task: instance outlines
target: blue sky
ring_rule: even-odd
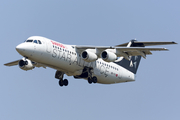
[[[26,71],[21,70],[18,66],[14,67],[7,67],[2,64],[23,58],[16,52],[15,47],[30,36],[37,35],[46,37],[62,43],[70,44],[85,45],[111,46],[127,42],[135,38],[140,41],[174,41],[179,43],[180,33],[180,10],[179,6],[180,2],[177,0],[153,0],[149,1],[145,0],[128,0],[124,1],[116,0],[93,0],[89,1],[79,0],[33,0],[29,1],[17,0],[15,1],[7,0],[5,1],[0,1],[0,13],[1,17],[0,22],[1,44],[0,50],[2,58],[1,63],[0,98],[0,120],[48,120],[50,119],[57,120],[61,119],[66,120],[87,120],[98,119],[107,120],[111,119],[136,120],[148,120],[157,119],[170,120],[168,119],[177,120],[180,118],[179,111],[180,111],[179,80],[179,62],[180,58],[178,54],[180,50],[179,44],[175,45],[162,46],[171,50],[167,52],[153,52],[153,55],[149,56],[141,61],[135,82],[110,85],[93,84],[89,85],[87,81],[83,80],[77,80],[72,77],[64,76],[69,80],[70,84],[66,87],[59,87],[58,82],[54,77],[56,71],[49,68],[45,69],[41,68],[35,68],[34,70]]]

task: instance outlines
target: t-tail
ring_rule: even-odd
[[[129,59],[128,61],[127,58],[122,58],[122,60],[115,62],[117,64],[121,66],[135,74],[137,73],[137,69],[138,69],[140,63],[141,57],[146,58],[146,54],[152,54],[151,52],[147,53],[149,52],[145,51],[140,53],[142,54],[141,55],[135,56],[131,56],[129,55],[128,56],[128,52],[127,53],[128,57],[129,56]],[[115,46],[118,47],[127,47],[142,48],[146,46],[162,45],[174,44],[178,44],[174,42],[140,42],[135,40],[131,40],[130,42]]]
[[[128,60],[124,58],[120,61],[118,62],[114,62],[117,64],[121,66],[135,74],[136,74],[138,68],[141,58],[141,56],[130,56],[129,59],[130,60]],[[127,45],[127,47],[143,47],[145,46],[141,43],[137,44],[139,43],[133,43],[137,40],[131,40]]]

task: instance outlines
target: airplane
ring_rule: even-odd
[[[48,67],[52,68],[56,70],[55,77],[57,79],[59,79],[59,86],[67,86],[69,83],[67,79],[64,79],[64,73],[68,76],[72,76],[76,79],[83,79],[87,80],[89,84],[95,83],[106,84],[111,84],[127,82],[135,81],[135,77],[141,58],[141,57],[146,58],[146,55],[152,55],[151,51],[166,51],[169,49],[163,48],[145,48],[145,46],[163,45],[172,44],[178,44],[174,42],[141,42],[136,40],[132,40],[129,42],[115,46],[89,46],[71,45],[60,43],[56,41],[40,36],[31,36],[24,42],[16,46],[16,49],[19,54],[23,56],[23,58],[19,60],[12,62],[4,64],[6,66],[10,66],[19,65],[20,69],[27,71],[35,68],[36,67],[41,67],[45,68]]]

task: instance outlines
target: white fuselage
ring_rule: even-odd
[[[16,47],[21,49],[17,51],[21,54],[21,55],[39,64],[40,65],[46,66],[63,72],[69,76],[74,76],[79,75],[81,74],[84,67],[89,67],[93,68],[93,75],[97,77],[98,81],[98,83],[106,84],[110,84],[123,82],[134,81],[135,79],[135,75],[131,72],[124,68],[112,62],[106,62],[100,58],[93,62],[87,62],[82,59],[81,55],[76,49],[75,45],[67,45],[42,37],[36,36],[34,36],[27,39],[29,39],[35,40],[33,39],[39,40],[43,43],[42,44],[38,44],[31,42],[24,42]]]

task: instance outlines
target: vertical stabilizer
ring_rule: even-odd
[[[114,62],[117,64],[134,73],[135,74],[136,74],[141,58],[141,56],[130,56],[129,58],[131,59],[128,60],[124,58],[120,61],[118,62]],[[145,46],[141,43],[133,43],[137,40],[132,40],[128,43],[127,47],[143,47]]]

